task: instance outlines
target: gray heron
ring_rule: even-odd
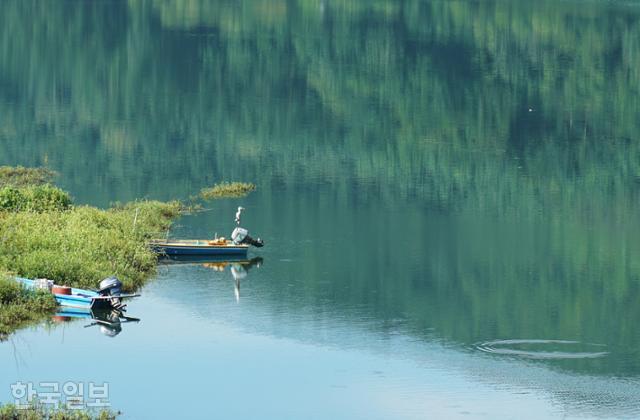
[[[241,214],[244,209],[243,207],[238,207],[237,211],[235,215],[235,221],[238,226],[240,225],[241,218]]]

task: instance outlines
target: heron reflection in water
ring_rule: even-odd
[[[250,269],[261,266],[263,262],[263,257],[255,257],[249,260],[227,261],[221,261],[202,263],[204,267],[210,268],[216,271],[224,271],[227,266],[230,266],[230,271],[234,281],[234,290],[237,303],[240,299],[240,284],[242,280],[246,278]]]

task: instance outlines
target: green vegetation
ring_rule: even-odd
[[[55,172],[46,168],[33,168],[2,166],[0,170],[0,211],[19,211],[38,212],[60,210],[66,210],[71,206],[72,200],[68,193],[54,186],[49,183],[56,174]]]
[[[13,331],[32,322],[40,320],[49,314],[55,309],[57,305],[53,296],[49,293],[30,291],[24,289],[7,274],[2,274],[0,277],[0,341]]]
[[[14,405],[8,404],[6,405],[0,405],[0,420],[113,420],[117,418],[120,413],[115,412],[108,410],[95,411],[85,410],[74,410],[46,408],[41,406],[34,406],[24,409],[19,409]]]
[[[0,211],[12,211],[16,212],[20,211],[33,212],[58,211],[67,210],[71,205],[72,201],[70,195],[66,192],[56,187],[47,184],[43,185],[17,187],[7,186],[0,189]]]
[[[223,198],[237,198],[246,196],[257,188],[253,183],[233,182],[221,182],[209,188],[201,189],[200,195],[203,199],[207,200]]]
[[[86,206],[75,207],[68,211],[52,211],[40,213],[26,212],[9,212],[0,215],[0,266],[29,278],[51,278],[58,283],[77,287],[94,288],[99,280],[114,274],[123,282],[125,289],[132,290],[140,286],[155,268],[156,256],[146,245],[147,240],[169,227],[170,220],[180,214],[181,206],[178,202],[166,203],[150,201],[141,201],[126,206],[107,210],[102,210]]]

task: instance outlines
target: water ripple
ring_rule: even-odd
[[[525,339],[508,339],[506,340],[494,340],[476,344],[474,348],[487,353],[533,359],[557,360],[564,359],[586,359],[603,357],[609,354],[607,351],[582,351],[596,347],[604,348],[604,345],[567,340]]]

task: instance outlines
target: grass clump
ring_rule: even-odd
[[[55,299],[51,293],[28,290],[24,288],[10,277],[6,272],[0,275],[0,341],[15,330],[30,323],[40,320],[49,315],[57,306]],[[0,415],[0,419],[5,418]]]
[[[221,182],[209,188],[202,189],[200,193],[200,197],[206,200],[225,198],[237,198],[246,196],[257,188],[253,183],[233,182]]]
[[[33,185],[22,187],[7,186],[0,188],[0,211],[11,211],[15,212],[20,211],[34,212],[57,211],[67,210],[71,205],[72,201],[70,195],[66,192],[54,186],[47,184],[42,185]]]
[[[33,405],[27,408],[19,409],[14,404],[0,405],[0,420],[115,420],[121,413],[105,410],[95,411],[87,410],[74,410],[46,408],[37,405]]]
[[[46,168],[27,168],[19,166],[15,167],[5,166],[0,166],[0,187],[10,186],[17,187],[40,185],[48,183],[56,176],[56,172]]]

